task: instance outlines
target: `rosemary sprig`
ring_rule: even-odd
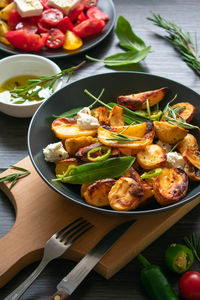
[[[15,184],[17,180],[30,174],[30,173],[31,172],[26,169],[12,165],[11,164],[11,169],[14,169],[22,172],[24,173],[14,173],[0,178],[0,182],[9,181],[7,182],[12,182],[9,188],[11,190],[12,188]]]
[[[81,67],[87,61],[82,62],[76,66],[71,67],[63,70],[59,73],[47,76],[42,76],[39,78],[33,79],[29,79],[27,85],[16,88],[12,90],[10,90],[10,93],[15,97],[20,96],[25,98],[29,98],[38,97],[40,98],[38,94],[41,89],[46,88],[50,91],[52,92],[55,82],[62,77],[67,74],[68,75],[67,79],[67,83],[68,82],[72,75],[74,71]]]
[[[165,38],[172,44],[173,44],[180,53],[182,58],[187,64],[190,67],[199,75],[200,75],[200,59],[198,55],[198,51],[197,49],[196,42],[193,42],[192,38],[189,32],[184,33],[181,28],[174,23],[165,19],[158,14],[152,13],[153,17],[154,18],[146,18],[151,21],[156,25],[166,30],[166,31],[169,35],[169,36]]]
[[[129,142],[140,141],[144,139],[140,139],[136,138],[138,139],[131,138],[127,136],[120,133],[113,133],[110,135],[114,137],[112,138],[106,139],[109,140],[114,141],[125,142]]]
[[[190,237],[184,237],[184,240],[186,244],[192,251],[197,260],[200,262],[200,236],[197,237],[194,232]]]
[[[173,108],[168,104],[173,101],[170,101],[165,107],[163,111],[163,120],[173,125],[176,125],[185,129],[196,129],[200,130],[199,127],[188,123],[187,124],[186,120],[178,113],[184,109],[184,107],[181,107]],[[173,98],[172,100],[174,100]]]

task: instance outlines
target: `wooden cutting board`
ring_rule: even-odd
[[[95,226],[77,241],[73,245],[65,254],[63,257],[67,259],[78,261],[112,228],[119,224],[131,218],[125,217],[113,216],[96,212],[92,210],[80,206],[68,200],[54,191],[42,180],[33,167],[29,157],[27,157],[21,161],[17,165],[31,171],[31,174],[19,180],[11,191],[5,183],[1,183],[0,187],[8,197],[14,206],[16,213],[16,221],[10,232],[0,240],[0,287],[3,286],[21,270],[26,266],[41,259],[46,241],[58,230],[78,217],[83,217],[92,223]],[[108,279],[127,264],[140,252],[174,224],[200,202],[200,196],[189,203],[176,209],[158,214],[142,216],[137,217],[136,221],[122,237],[117,242],[98,264],[95,269],[99,273]],[[0,177],[16,172],[8,168]]]

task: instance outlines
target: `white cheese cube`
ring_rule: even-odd
[[[59,143],[54,143],[50,144],[45,148],[43,149],[43,153],[46,161],[52,162],[56,162],[55,163],[61,160],[68,158],[69,156],[68,152],[64,149],[62,142],[57,142]]]
[[[171,152],[167,153],[167,167],[174,168],[179,168],[184,169],[185,165],[186,165],[186,161],[185,161],[180,153],[174,152]]]
[[[78,114],[77,123],[80,128],[83,129],[89,130],[90,129],[95,129],[99,127],[99,124],[98,119],[86,113],[81,113],[79,112]]]
[[[48,0],[48,5],[52,7],[60,9],[65,15],[68,15],[71,10],[76,7],[77,4],[81,2],[81,0]]]
[[[23,17],[28,17],[41,15],[43,10],[43,7],[40,1],[38,0],[14,0],[15,5],[16,9],[22,18]]]

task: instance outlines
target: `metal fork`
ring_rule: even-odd
[[[94,227],[90,223],[82,218],[79,218],[74,221],[53,235],[47,242],[45,246],[44,251],[43,257],[39,265],[27,279],[10,294],[3,300],[16,300],[20,298],[27,289],[34,281],[39,275],[49,262],[56,258],[60,257],[75,241],[91,228]]]

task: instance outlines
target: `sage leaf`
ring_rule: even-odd
[[[71,118],[75,116],[76,114],[77,116],[77,114],[83,107],[79,108],[75,108],[65,112],[60,115],[53,115],[53,118],[59,118],[64,117]]]
[[[116,27],[115,32],[120,42],[120,46],[126,50],[138,50],[138,51],[142,50],[147,47],[146,46],[143,40],[140,38],[133,32],[130,24],[123,16],[119,16]]]
[[[122,53],[115,54],[104,59],[104,62],[106,66],[110,66],[111,67],[116,66],[120,66],[131,65],[137,63],[145,58],[150,51],[151,47],[150,45],[149,47],[143,48],[143,49],[139,51],[135,50],[129,51]]]
[[[111,158],[101,162],[86,163],[77,167],[72,170],[70,176],[62,178],[62,182],[67,182],[77,184],[89,184],[93,183],[98,180],[108,178],[114,178],[119,176],[125,172],[125,171],[131,167],[135,160],[135,157],[130,157],[126,156],[128,157]],[[52,180],[55,181],[59,181],[59,177],[58,179]]]

